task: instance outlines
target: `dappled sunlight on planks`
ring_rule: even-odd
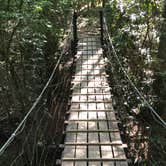
[[[105,70],[105,62],[103,56],[103,52],[101,48],[99,38],[95,37],[89,37],[83,38],[78,42],[78,51],[76,57],[76,69],[75,74],[72,81],[73,86],[71,90],[72,90],[71,102],[67,124],[65,131],[66,136],[64,144],[65,146],[62,157],[62,166],[88,166],[86,165],[93,166],[120,166],[122,165],[127,166],[126,158],[122,144],[121,137],[119,132],[118,123],[115,114],[113,110],[111,97],[110,90],[109,86],[107,82],[107,76]]]

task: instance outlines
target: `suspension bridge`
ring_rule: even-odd
[[[107,47],[114,53],[121,68],[124,72],[124,74],[140,97],[145,102],[160,124],[165,127],[166,125],[164,121],[149,104],[132,82],[123,68],[118,58],[110,36],[105,18],[103,16],[103,11],[100,11],[100,30],[97,28],[91,26],[92,30],[84,29],[77,33],[77,17],[75,12],[70,25],[70,31],[66,40],[66,44],[61,54],[49,79],[38,98],[36,100],[31,108],[20,123],[16,129],[0,149],[0,165],[11,166],[52,166],[56,165],[69,166],[128,166],[128,160],[124,148],[128,148],[121,138],[121,130],[118,125],[119,121],[116,116],[115,112],[113,108],[110,87],[108,83],[108,77],[106,70],[107,61],[105,61],[103,50],[104,37],[107,38]],[[60,80],[55,80],[55,76],[59,71],[59,66],[64,65],[63,58],[66,54],[66,49],[68,49],[68,55],[73,54],[72,59],[72,70],[74,67],[74,72],[71,79],[64,77],[60,77]],[[53,89],[54,100],[51,108],[47,106],[47,102],[46,97],[49,91],[50,86],[57,87]],[[60,92],[65,92],[62,96],[56,95],[58,87]],[[67,44],[72,41],[74,49],[69,48]],[[69,87],[71,87],[71,91],[68,92]],[[71,100],[67,100],[71,97]]]

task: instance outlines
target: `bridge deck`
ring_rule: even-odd
[[[62,166],[128,166],[126,159],[124,151],[116,118],[112,107],[110,89],[107,80],[105,70],[104,60],[99,38],[91,36],[92,37],[85,37],[79,40],[76,66],[76,70],[75,74],[73,78],[73,93],[71,102],[71,106],[69,112],[69,118],[67,122],[65,143],[64,141],[65,147],[62,156]]]

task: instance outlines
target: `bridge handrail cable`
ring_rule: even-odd
[[[128,80],[131,85],[143,101],[148,107],[150,109],[151,113],[157,117],[157,118],[156,120],[153,116],[154,120],[155,120],[166,129],[166,123],[155,110],[149,103],[138,89],[130,78],[129,76],[122,65],[122,63],[121,63],[116,51],[114,46],[113,43],[111,36],[108,30],[108,27],[106,19],[104,15],[103,16],[103,22],[105,27],[106,33],[108,37],[110,47],[112,48],[113,54],[114,54],[119,65],[122,71]]]
[[[13,141],[15,137],[23,131],[25,125],[24,125],[26,121],[29,116],[33,111],[39,102],[46,91],[46,90],[49,86],[59,65],[65,52],[65,46],[62,50],[60,55],[50,76],[47,82],[42,90],[40,94],[35,101],[32,106],[27,113],[23,119],[15,130],[4,144],[0,149],[0,156],[2,155],[7,148]],[[70,31],[67,32],[67,36],[64,40],[68,41],[72,32],[72,19],[73,19],[72,17],[70,23],[69,27]]]

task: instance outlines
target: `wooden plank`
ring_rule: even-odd
[[[80,101],[87,101],[88,99],[89,98],[85,95],[83,96],[81,96],[79,97]]]
[[[103,161],[101,162],[108,161],[118,161],[116,162],[121,161],[126,161],[126,158],[120,158],[122,159],[118,158],[79,158],[81,159],[77,158],[64,158],[61,160],[66,161]]]
[[[110,145],[115,146],[122,146],[123,147],[127,145],[125,144],[116,143],[108,142],[100,142],[96,141],[98,142],[92,142],[94,143],[88,142],[67,142],[63,145],[68,146],[73,146],[71,145],[79,146],[92,145],[90,146],[94,145],[93,146],[99,145],[99,146],[103,145],[104,146],[109,146],[107,145],[112,146]]]
[[[99,142],[98,133],[96,132],[92,132],[94,133],[88,133],[88,142],[91,143],[98,143]]]
[[[88,122],[88,130],[92,130],[90,131],[95,130],[96,132],[97,128],[97,122],[95,121],[92,121]]]
[[[79,104],[79,108],[82,110],[84,110],[88,109],[88,103],[77,103]]]
[[[87,133],[77,133],[77,142],[84,143],[88,142],[87,141]]]
[[[78,72],[89,71],[94,70],[92,71],[99,70],[105,70],[105,66],[101,67],[98,66],[98,67],[91,65],[93,66],[87,66],[89,67],[83,66],[76,66],[76,68],[75,72],[77,73]]]
[[[88,55],[87,58],[82,56],[80,57],[82,58],[77,59],[77,63],[82,63],[80,62],[84,63],[88,63],[86,64],[92,63],[96,63],[94,64],[100,63],[104,63],[105,61],[105,60],[102,56],[101,54],[96,54],[98,55],[98,59],[93,57],[94,56],[89,57]],[[80,51],[82,50],[77,50]],[[90,51],[92,50],[87,50]],[[85,49],[84,51],[86,51]]]
[[[81,73],[82,74],[76,74],[72,77],[75,78],[79,77],[77,78],[81,77],[81,78],[86,76],[90,78],[88,79],[94,79],[95,75],[97,78],[97,76],[104,77],[108,76],[105,72],[101,72],[103,73],[99,72],[95,74],[93,70],[90,71],[94,73],[93,74],[89,73],[85,74]],[[91,76],[93,77],[90,77]]]
[[[112,104],[106,103],[105,104],[105,109],[113,109],[113,108]]]
[[[90,48],[87,47],[79,48],[78,51],[91,51],[96,53],[97,51],[98,51],[98,48],[95,48],[95,46],[90,46]],[[101,55],[99,54],[103,54],[101,53],[97,53],[97,54]]]
[[[75,146],[66,146],[63,152],[62,156],[66,158],[70,158],[68,159],[72,158],[70,159],[74,158],[75,152]]]
[[[97,159],[100,158],[100,153],[99,146],[88,146],[88,157],[91,158]]]
[[[106,112],[108,120],[116,120],[115,113],[112,111],[110,112]],[[111,108],[107,108],[108,109],[110,109],[113,110]]]
[[[104,133],[104,132],[100,133],[99,132],[100,138],[100,143],[106,142],[104,143],[110,143],[111,141],[109,135],[109,133],[107,132]]]
[[[92,82],[97,83],[98,82],[102,82],[100,81],[104,82],[108,82],[107,81],[106,77],[97,77],[99,78],[95,77],[97,78],[89,80],[85,79],[73,80],[71,83],[75,84],[73,83],[85,82],[89,82],[87,83]],[[109,89],[110,89],[110,88],[109,87]]]
[[[84,55],[80,56],[77,57],[79,57],[78,60],[86,61],[90,60],[95,61],[99,61],[97,60],[102,59],[104,61],[106,60],[101,56],[103,55],[97,54],[96,55],[94,54],[91,56]],[[78,61],[77,60],[77,62],[78,62]]]
[[[112,142],[121,143],[122,141],[121,140],[120,133],[118,132],[114,133],[116,132],[111,132],[110,135],[111,136],[111,140]]]
[[[98,119],[106,119],[106,113],[104,112],[97,112],[98,116]]]
[[[87,96],[88,100],[89,101],[95,101],[96,99],[96,95],[89,95]]]
[[[72,161],[63,161],[61,165],[62,166],[74,166],[74,162]]]
[[[125,161],[117,161],[116,164],[116,166],[128,166],[128,163]]]
[[[114,163],[115,162],[109,161],[111,162],[106,161],[104,163],[103,161],[103,166],[115,166]]]
[[[66,130],[76,130],[77,128],[77,123],[71,123],[68,125],[67,126]]]
[[[100,87],[97,83],[93,82],[87,82],[87,86],[90,87],[94,87],[92,88],[96,87],[99,87],[100,89]],[[81,86],[82,88],[82,85]]]
[[[87,146],[76,146],[76,159],[83,159],[87,157]]]
[[[101,149],[101,154],[102,158],[107,159],[105,158],[111,159],[109,158],[113,158],[112,147],[110,146],[103,146],[102,144]]]
[[[78,103],[72,103],[70,109],[81,109],[83,108],[80,108],[80,104]]]
[[[88,119],[87,115],[88,117],[88,112],[79,112],[79,119],[82,120],[87,120]]]
[[[88,103],[88,110],[93,110],[97,109],[96,104],[97,103]]]
[[[93,89],[97,90],[95,89],[103,90],[99,93],[99,91],[98,94],[102,94],[103,93],[104,94],[108,94],[108,93],[109,91],[108,90],[110,90],[110,88],[106,86],[104,87],[98,84],[98,83],[97,81],[94,87],[93,85],[92,87],[92,84],[96,82],[89,82],[88,81],[88,85],[91,84],[91,86],[80,86],[78,82],[78,84],[74,84],[72,88],[70,89],[73,90],[73,92],[74,93],[76,94],[76,92],[74,92],[75,91],[79,91],[80,96],[82,94],[86,94],[86,93],[82,91],[82,93],[81,90],[83,90],[84,89],[88,91],[89,89]],[[96,95],[97,92],[94,92],[90,93],[89,91],[89,94],[91,94],[95,93]],[[107,90],[107,91],[108,91],[107,93],[103,92]],[[87,81],[86,82],[87,84]]]
[[[99,101],[103,101],[103,97],[105,96],[101,95],[98,95],[100,96],[95,95],[96,100]],[[92,96],[91,95],[91,97],[92,97]]]
[[[109,110],[96,109],[95,110],[89,109],[71,109],[67,112],[71,113],[69,112],[84,112],[85,111],[90,112],[88,111],[93,112],[103,112],[108,113],[106,112],[111,112],[112,110],[107,109]],[[109,118],[108,120],[110,120]],[[113,121],[115,121],[114,119]]]
[[[94,71],[99,71],[103,70],[104,72],[105,68],[93,68],[93,65],[92,68],[83,68],[80,66],[78,66],[75,71],[75,73],[80,72],[89,71],[93,70]]]
[[[102,63],[96,63],[98,64],[93,63],[87,64],[78,63],[77,62],[76,67],[79,66],[93,66],[98,67],[96,66],[102,67],[106,66],[104,62]]]
[[[103,110],[105,108],[104,103],[104,102],[100,103],[97,103],[97,109],[99,109]]]
[[[97,113],[95,112],[90,112],[89,110],[88,115],[88,119],[91,120],[96,120],[97,118]]]
[[[84,101],[78,100],[80,101],[73,101],[72,99],[71,103],[97,103],[95,104],[101,103],[99,108],[99,106],[98,105],[99,109],[101,107],[103,110],[104,108],[103,109],[104,106],[104,103],[111,103],[113,101],[109,100],[111,101],[101,100],[99,100],[95,101],[97,100],[93,101]],[[103,106],[103,107],[100,106],[103,105]]]
[[[110,139],[109,134],[108,132],[104,133],[99,133],[100,139],[100,143],[106,142],[105,143],[107,142],[110,143]],[[108,126],[107,121],[101,121],[103,122],[98,122],[99,124],[99,128],[100,130],[104,129],[108,129]],[[104,153],[105,154],[106,153],[104,149],[104,148],[101,147],[101,154]]]
[[[72,96],[71,102],[72,101],[79,101],[80,100],[80,96],[79,95],[76,95]],[[85,97],[86,97],[86,96],[85,95]],[[83,98],[82,99],[83,101]]]
[[[75,166],[87,166],[87,162],[85,161],[76,161],[75,164]]]
[[[86,47],[87,45],[88,44],[84,42],[84,43],[79,42],[78,45],[78,47],[82,46],[80,47]],[[95,46],[92,42],[92,44],[90,43],[91,44],[88,43],[89,46],[92,46],[101,47],[101,45],[99,41]]]
[[[78,112],[71,112],[69,118],[69,120],[73,120],[78,119]]]
[[[108,125],[111,130],[111,128],[117,130],[119,129],[117,123],[113,121],[108,121]]]
[[[105,62],[105,61],[102,57],[101,59],[101,54],[95,53],[100,56],[100,58],[95,60],[96,59],[91,58],[93,59],[89,59],[89,56],[88,59],[83,60],[82,58],[77,59],[77,61],[76,65],[80,63],[83,64],[98,64],[96,65],[100,64],[104,64]],[[91,52],[91,50],[87,51],[84,51],[81,53],[85,52],[85,54],[89,55],[93,55]]]
[[[110,93],[90,93],[84,94],[76,93],[71,94],[74,95],[72,96],[77,95],[84,96],[85,95],[89,97],[89,95],[92,95],[97,96],[101,95],[104,96],[102,95],[107,96],[111,96]]]
[[[108,126],[106,121],[99,121],[98,124],[99,124],[99,128],[100,130],[104,130],[108,129]]]
[[[88,88],[81,88],[80,92],[83,93],[88,93]]]
[[[65,139],[66,144],[68,142],[74,142],[72,143],[76,142],[76,133],[67,133]]]
[[[113,146],[113,154],[114,158],[120,158],[118,159],[126,158],[123,147],[121,146]]]
[[[80,85],[80,83],[78,84],[74,84],[72,88],[70,89],[73,90],[86,89],[94,89],[92,88],[97,89],[95,88],[100,89],[104,90],[110,88],[107,86],[102,86],[97,83],[96,84],[94,82],[90,82],[89,81],[88,86]],[[94,83],[96,85],[93,86]],[[80,95],[82,94],[80,93],[79,93]]]
[[[119,132],[119,130],[114,130],[110,129],[104,130],[98,130],[100,129],[96,130],[94,129],[96,124],[94,121],[94,123],[89,122],[87,122],[92,124],[91,127],[93,129],[85,130],[67,130],[66,133],[69,132],[77,132],[75,133],[82,132]]]
[[[100,89],[101,88],[88,88],[88,93],[95,93],[95,91],[96,89]]]
[[[87,130],[88,123],[87,125],[88,122],[84,121],[81,121],[79,120],[77,124],[78,124],[78,130]]]
[[[88,165],[91,166],[101,166],[101,163],[103,162],[89,162]]]
[[[77,119],[73,120],[65,121],[66,124],[74,122],[80,123],[78,122],[92,122],[90,121],[94,122],[97,121],[95,122],[105,121],[109,121],[106,119],[86,119],[88,120],[84,119],[80,120],[82,119]],[[116,120],[113,122],[118,123],[120,122]]]

